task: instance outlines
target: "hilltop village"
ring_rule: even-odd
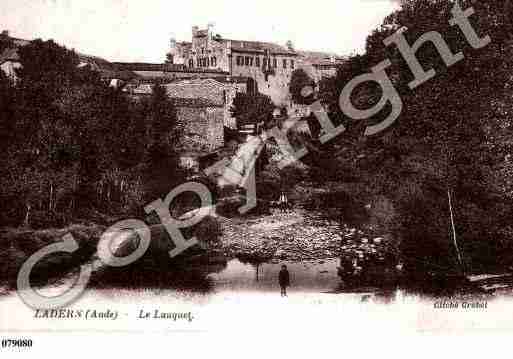
[[[164,63],[128,63],[120,62],[112,63],[104,59],[79,53],[80,67],[87,66],[101,73],[102,77],[113,87],[120,87],[135,99],[151,96],[154,83],[162,84],[176,107],[178,121],[184,128],[184,135],[180,145],[180,155],[184,165],[193,167],[197,165],[200,159],[209,156],[225,147],[228,133],[248,132],[236,120],[232,115],[231,109],[236,93],[261,94],[268,96],[276,107],[284,109],[290,114],[304,113],[305,108],[292,100],[289,87],[293,72],[298,69],[304,70],[317,84],[322,78],[336,75],[337,68],[344,62],[344,58],[333,53],[327,53],[296,50],[290,41],[284,46],[275,43],[226,39],[215,32],[211,24],[204,30],[196,26],[192,27],[191,41],[178,41],[174,38],[170,40],[170,47]],[[12,44],[0,54],[0,67],[11,79],[16,77],[16,69],[21,66],[17,50],[31,41],[10,37],[8,32],[4,31],[1,36]]]

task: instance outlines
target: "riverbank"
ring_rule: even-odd
[[[322,212],[309,211],[301,208],[294,208],[284,213],[273,209],[270,214],[262,215],[226,217],[219,215],[212,217],[193,229],[195,235],[209,246],[190,252],[190,256],[182,258],[184,266],[191,266],[214,253],[225,262],[233,257],[242,261],[256,263],[277,263],[283,261],[293,262],[339,260],[342,255],[363,260],[368,256],[380,257],[381,249],[387,246],[384,238],[368,235],[361,231],[325,217]],[[64,275],[86,262],[94,260],[99,239],[106,227],[89,223],[72,225],[65,228],[38,230],[7,228],[0,230],[0,257],[1,265],[0,282],[13,286],[19,269],[25,260],[42,248],[50,244],[58,242],[69,232],[78,243],[80,249],[73,254],[59,253],[48,256],[40,263],[34,272],[34,279],[42,284]],[[152,227],[152,244],[141,267],[147,266],[157,272],[161,271],[165,254],[171,249],[169,239],[166,238],[160,224]],[[137,244],[127,237],[125,245],[121,245],[120,255],[129,255]]]
[[[296,208],[285,213],[276,210],[272,214],[258,217],[224,218],[219,219],[223,232],[221,239],[223,250],[228,257],[235,257],[260,262],[282,260],[292,261],[321,260],[346,256],[362,259],[369,255],[373,255],[379,258],[384,256],[384,250],[390,240],[388,236],[382,236],[372,235],[325,217],[321,212],[314,212]]]
[[[19,269],[28,258],[41,249],[51,244],[62,241],[65,235],[71,234],[80,248],[72,254],[62,253],[51,254],[43,258],[35,268],[30,280],[44,283],[53,278],[58,278],[74,268],[78,268],[83,263],[89,260],[95,251],[100,237],[106,227],[91,223],[87,224],[75,224],[62,228],[57,229],[53,228],[40,230],[36,230],[25,228],[0,228],[0,283],[8,287],[14,287]]]

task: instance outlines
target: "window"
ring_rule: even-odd
[[[206,63],[206,67],[209,67],[210,65],[210,60],[208,57],[205,59]]]
[[[252,57],[250,57],[250,66],[253,66],[254,58]]]
[[[283,59],[283,68],[286,69],[287,67],[287,60],[285,59]]]
[[[250,65],[250,57],[246,56],[245,59],[245,65],[248,66]]]
[[[215,56],[214,55],[211,59],[211,64],[213,67],[217,66],[217,60]]]
[[[242,66],[243,65],[243,61],[244,61],[242,56],[237,56],[237,64],[238,66]]]
[[[273,58],[273,67],[276,68],[277,68],[277,59],[275,58]]]
[[[291,60],[291,68],[294,69],[295,65],[295,64],[294,60]]]
[[[255,65],[256,67],[260,67],[260,57],[256,57],[255,60]]]
[[[189,67],[192,68],[194,67],[194,60],[193,59],[189,59]]]

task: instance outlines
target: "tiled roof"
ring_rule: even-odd
[[[196,37],[204,37],[208,36],[208,30],[198,30],[196,33]]]
[[[223,91],[227,88],[228,85],[212,79],[195,79],[193,80],[188,80],[176,82],[164,85],[168,95],[172,98],[197,99],[207,99],[212,105],[219,106],[224,106],[224,95]]]
[[[154,85],[152,84],[141,84],[131,89],[131,92],[136,95],[151,95],[153,91],[152,89]]]
[[[154,72],[170,72],[203,73],[215,73],[224,74],[225,72],[219,69],[201,68],[189,68],[182,64],[146,63],[132,63],[116,62],[112,64],[114,64],[118,70],[145,72],[153,71]]]
[[[178,107],[200,108],[203,107],[219,107],[219,104],[216,103],[208,99],[200,98],[171,98],[171,100],[177,108]]]
[[[226,83],[230,84],[235,83],[246,83],[253,80],[252,78],[243,76],[217,76],[219,77],[215,77],[215,80],[222,83]]]
[[[166,92],[177,107],[220,107],[224,106],[224,95],[223,91],[228,85],[212,79],[195,79],[193,80],[188,80],[175,82],[163,85],[166,89]],[[131,90],[132,94],[137,95],[151,95],[153,91],[153,84],[142,84]]]
[[[338,57],[338,55],[334,53],[327,52],[311,51],[304,51],[302,50],[297,52],[303,57],[312,58],[329,58],[333,56],[334,57]]]
[[[247,41],[235,40],[224,39],[220,40],[226,43],[226,42],[230,41],[232,51],[241,52],[256,52],[263,53],[267,50],[272,54],[285,54],[294,56],[298,54],[293,50],[291,50],[284,46],[279,45],[274,43],[254,41]]]
[[[299,56],[301,57],[303,61],[307,62],[313,65],[322,66],[328,66],[332,65],[335,66],[341,64],[344,60],[344,58],[334,53],[323,52],[311,51],[298,51]]]

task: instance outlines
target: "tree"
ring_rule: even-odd
[[[251,94],[243,93],[239,92],[234,99],[231,109],[232,116],[236,118],[238,125],[253,124],[257,124],[261,122],[268,124],[272,119],[272,115],[275,107],[270,97],[259,93]]]
[[[148,101],[144,104],[145,110],[149,123],[150,135],[146,175],[145,174],[146,182],[147,194],[152,200],[156,196],[162,196],[163,193],[167,193],[172,187],[183,180],[184,174],[180,167],[177,152],[181,130],[177,120],[177,116],[176,109],[172,101],[167,94],[165,87],[157,83],[153,87],[152,95]]]
[[[15,116],[15,87],[11,80],[6,76],[4,72],[0,70],[0,150],[4,153],[7,148],[14,131],[15,123],[14,114]]]
[[[2,114],[0,122],[0,134],[6,155],[1,167],[8,174],[1,179],[6,194],[16,201],[10,201],[11,207],[24,208],[23,216],[15,214],[19,224],[23,220],[27,226],[32,224],[32,213],[38,213],[38,217],[46,217],[48,224],[60,225],[54,219],[72,214],[81,209],[121,210],[130,192],[124,193],[131,185],[127,181],[131,179],[136,186],[140,164],[146,160],[148,138],[146,118],[140,105],[129,99],[122,91],[110,88],[94,70],[78,67],[79,60],[75,53],[50,41],[36,40],[19,49],[21,68],[17,70],[19,79],[15,86],[0,78],[0,110]]]
[[[347,131],[335,141],[346,147],[343,153],[359,154],[357,160],[349,158],[347,169],[357,175],[361,184],[376,195],[384,193],[393,203],[398,213],[394,232],[400,240],[403,253],[412,270],[447,270],[454,267],[456,257],[451,242],[448,217],[447,190],[452,194],[460,245],[468,260],[474,262],[474,266],[491,264],[504,248],[504,209],[512,204],[498,184],[506,182],[493,175],[493,168],[501,168],[508,173],[504,158],[509,152],[499,138],[506,138],[509,126],[498,127],[497,102],[508,96],[507,85],[511,70],[508,28],[504,26],[504,2],[492,0],[479,2],[459,1],[463,9],[472,6],[476,12],[470,19],[479,36],[489,35],[494,41],[481,50],[472,49],[460,31],[449,23],[454,3],[441,0],[404,0],[401,8],[385,18],[382,25],[368,36],[365,55],[352,57],[339,71],[336,78],[323,81],[320,86],[321,101],[328,106],[331,120],[346,124]],[[338,97],[347,82],[357,75],[370,72],[370,67],[388,58],[393,65],[386,71],[403,100],[403,111],[392,128],[371,138],[363,138],[363,130],[367,124],[383,119],[390,111],[385,108],[381,113],[366,121],[353,121],[345,117],[339,108]],[[423,46],[416,54],[424,69],[435,69],[437,76],[411,91],[407,84],[414,79],[408,65],[395,46],[385,46],[382,41],[403,26],[408,29],[404,34],[410,44],[429,31],[438,31],[454,53],[464,51],[465,59],[448,68],[442,60],[436,48],[430,45]],[[371,108],[381,97],[381,90],[375,86],[362,86],[354,91],[352,101],[357,108]],[[354,132],[362,140],[351,143],[344,140]],[[334,162],[345,163],[343,156],[339,156]],[[421,261],[437,265],[420,266]]]
[[[174,54],[171,53],[167,53],[166,56],[165,64],[174,64]]]
[[[3,31],[0,35],[0,55],[5,49],[9,48],[13,48],[14,46],[14,44],[11,37],[9,37],[9,33],[7,31]]]
[[[298,104],[309,104],[308,98],[303,97],[302,91],[305,87],[309,86],[313,88],[315,85],[315,81],[302,69],[297,69],[292,72],[289,88],[290,93],[294,102]]]

